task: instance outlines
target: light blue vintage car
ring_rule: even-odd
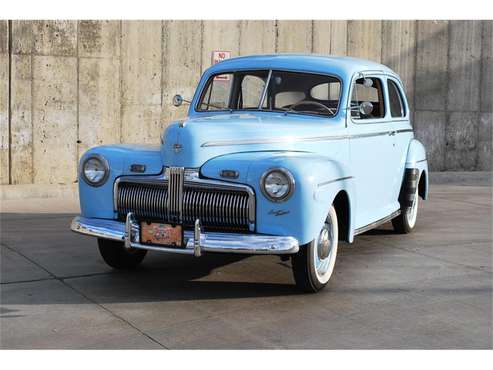
[[[204,72],[190,105],[187,118],[171,123],[162,135],[161,146],[120,145],[101,146],[89,150],[81,157],[79,176],[81,214],[72,221],[71,230],[97,237],[101,254],[105,261],[114,268],[133,268],[141,262],[148,250],[192,255],[197,257],[210,252],[280,255],[284,259],[291,257],[296,285],[307,291],[318,291],[326,285],[334,269],[339,240],[353,242],[354,236],[391,220],[396,232],[409,233],[415,227],[419,197],[426,199],[428,191],[428,166],[424,147],[414,136],[403,85],[398,75],[384,65],[354,58],[307,55],[266,55],[233,58],[214,65]],[[177,94],[173,100],[175,106],[182,104],[184,99]]]

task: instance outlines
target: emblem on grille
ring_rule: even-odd
[[[183,148],[182,144],[176,143],[172,145],[173,150],[175,153],[179,153],[182,149]]]

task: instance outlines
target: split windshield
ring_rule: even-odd
[[[333,117],[337,112],[339,104],[341,83],[337,78],[331,76],[307,73],[282,71],[257,70],[259,71],[241,71],[212,75],[203,91],[197,106],[198,111],[249,110],[278,111]]]

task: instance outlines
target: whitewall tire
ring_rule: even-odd
[[[407,207],[401,207],[401,214],[392,220],[392,224],[395,231],[402,234],[406,234],[411,232],[415,227],[417,219],[419,203],[419,185],[420,178],[418,177],[416,188],[413,195],[413,200],[411,205]]]
[[[312,292],[317,292],[326,286],[331,277],[334,270],[338,246],[338,226],[337,215],[334,207],[332,206],[326,219],[316,239],[309,243],[300,247],[300,251],[292,257],[292,264],[294,277],[297,287],[305,291]]]

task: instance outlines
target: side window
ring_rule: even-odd
[[[210,80],[205,93],[202,99],[199,110],[223,110],[228,108],[232,83],[233,79],[233,74],[222,74],[216,76]]]
[[[265,86],[265,82],[262,78],[252,75],[246,75],[243,79],[241,83],[241,108],[246,109],[257,109]],[[264,104],[265,107],[265,101]]]
[[[385,117],[385,107],[383,95],[382,83],[380,79],[371,77],[368,78],[361,78],[355,81],[353,88],[351,100],[351,117],[356,120],[375,119]]]
[[[406,113],[405,110],[403,100],[399,89],[395,82],[391,80],[387,80],[388,91],[389,97],[389,105],[392,118],[393,117],[404,117]]]

